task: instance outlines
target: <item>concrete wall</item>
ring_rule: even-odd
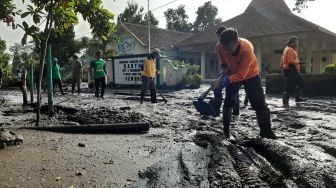
[[[303,78],[305,82],[305,86],[303,92],[305,95],[314,96],[336,96],[336,76],[331,76],[323,75],[319,74],[321,75],[303,75]],[[284,90],[286,81],[284,76],[281,74],[270,74],[266,76],[266,93],[269,94],[281,94]]]
[[[170,60],[166,59],[161,59],[160,64],[160,85],[163,85],[168,87],[172,87],[177,85],[177,84],[181,83],[183,79],[186,75],[187,70],[188,69],[184,68],[179,69],[175,67],[174,66]]]

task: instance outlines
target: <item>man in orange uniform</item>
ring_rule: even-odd
[[[221,69],[221,74],[226,74],[230,75],[230,71],[226,63],[221,61],[221,58],[223,61],[223,56],[224,56],[220,42],[221,41],[218,41],[215,47],[215,53],[217,54]],[[215,109],[218,114],[220,113],[220,108],[222,104],[223,97],[222,94],[222,88],[221,87],[214,90],[214,105],[213,105]],[[240,107],[239,92],[237,92],[236,99],[236,105],[233,110],[232,115],[239,115],[240,111]],[[216,32],[217,37],[220,39],[221,33],[227,28],[224,26],[222,26],[218,28]],[[248,100],[247,96],[245,96],[244,103],[245,106],[247,106]]]
[[[286,44],[287,46],[284,50],[283,54],[280,61],[280,66],[282,69],[286,78],[286,86],[285,90],[283,94],[283,104],[288,106],[289,102],[290,94],[292,94],[296,88],[297,86],[296,96],[295,101],[298,102],[306,101],[306,99],[301,98],[302,93],[304,85],[304,81],[300,75],[299,73],[300,71],[300,67],[298,57],[296,51],[296,49],[298,45],[298,38],[295,36],[291,36],[288,40]]]
[[[226,93],[223,110],[223,129],[225,138],[230,138],[230,125],[233,108],[236,104],[236,96],[241,85],[244,85],[245,91],[250,101],[252,108],[256,111],[257,119],[260,130],[260,137],[275,139],[276,137],[271,128],[270,116],[270,112],[265,101],[265,98],[259,75],[259,70],[256,57],[253,50],[253,45],[248,40],[238,37],[238,33],[234,28],[229,28],[221,33],[220,43],[222,47],[221,51],[223,55],[220,61],[225,62],[229,69],[231,74],[213,82],[213,88],[226,87]]]
[[[142,84],[140,101],[141,105],[143,103],[146,92],[148,89],[149,87],[151,98],[151,102],[153,103],[157,103],[156,94],[156,90],[154,80],[157,72],[156,69],[155,59],[159,57],[160,50],[158,49],[154,49],[152,53],[149,54],[145,60],[143,65],[142,78]]]

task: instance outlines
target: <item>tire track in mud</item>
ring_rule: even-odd
[[[294,187],[295,183],[292,182],[284,177],[281,173],[271,166],[271,164],[263,157],[258,154],[251,148],[246,148],[236,143],[231,143],[222,139],[222,136],[214,133],[200,133],[195,136],[194,142],[199,145],[206,147],[210,150],[210,161],[208,166],[210,187]]]
[[[259,178],[256,173],[252,173],[254,172],[250,169],[253,169],[252,165],[253,166],[254,166],[244,153],[234,145],[230,144],[229,147],[229,151],[234,160],[234,166],[236,171],[241,178],[243,187],[247,186],[250,187],[268,187],[268,185]]]
[[[263,157],[276,169],[280,171],[285,178],[289,179],[299,187],[335,187],[336,183],[336,170],[334,169],[335,163],[331,161],[329,164],[324,164],[323,161],[309,161],[305,158],[301,157],[299,153],[287,145],[281,144],[275,141],[261,140],[252,140],[249,142],[241,143],[244,147],[248,147],[253,148],[256,152]]]

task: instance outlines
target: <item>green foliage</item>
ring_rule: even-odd
[[[128,1],[128,5],[125,9],[123,13],[119,14],[118,19],[118,21],[131,23],[138,24],[146,25],[148,24],[148,20],[150,21],[150,25],[155,26],[157,26],[159,22],[154,16],[152,12],[150,11],[148,17],[148,13],[144,13],[144,8],[143,6],[139,6],[136,2],[132,1]]]
[[[218,9],[216,6],[212,5],[211,1],[207,1],[209,2],[205,2],[203,6],[199,7],[197,11],[196,10],[197,15],[196,19],[193,25],[194,27],[194,32],[204,31],[207,27],[218,24],[222,22],[220,18],[214,18],[216,17],[218,13]]]
[[[80,52],[85,46],[80,45],[81,41],[79,40],[75,40],[75,36],[74,27],[72,26],[68,28],[68,29],[61,33],[57,32],[54,30],[51,31],[50,36],[49,43],[51,46],[52,51],[52,55],[53,57],[57,57],[59,61],[65,64],[67,64],[69,59],[75,54]]]
[[[328,64],[330,65],[326,65],[324,69],[325,74],[330,75],[336,76],[336,64]]]
[[[14,0],[1,0],[0,5],[0,22],[1,20],[7,23],[7,26],[12,26],[13,29],[17,28],[16,27],[14,17],[15,15],[20,13],[20,11],[16,10],[16,7],[13,1]]]
[[[198,74],[192,74],[194,75],[187,76],[186,79],[187,83],[188,83],[190,88],[195,89],[195,88],[199,88],[202,82],[202,76]]]
[[[186,75],[183,79],[185,83],[189,85],[190,88],[199,88],[201,84],[202,80],[202,76],[198,74],[198,73],[200,66],[191,64],[190,63],[186,63],[182,61],[172,61],[173,65],[179,69],[184,68],[188,69],[187,70]]]
[[[0,38],[0,67],[4,72],[9,69],[10,65],[9,64],[10,56],[9,54],[5,52],[6,48],[6,42]]]
[[[125,22],[127,22],[137,24],[141,24],[142,22],[142,17],[144,9],[142,6],[140,8],[138,4],[133,1],[129,1],[127,2],[128,6],[125,9],[123,13],[119,14],[118,19],[118,21]]]
[[[149,13],[149,17],[147,12],[146,15],[145,13],[144,19],[142,23],[143,25],[147,25],[148,23],[148,21],[150,21],[150,25],[153,26],[157,26],[159,23],[159,21],[155,18],[153,13],[150,11]]]
[[[168,10],[164,12],[164,14],[166,18],[167,25],[166,26],[168,30],[170,30],[182,32],[191,32],[192,28],[192,24],[190,23],[188,23],[188,15],[186,15],[185,6],[186,5],[179,5],[177,9],[173,9],[169,8]]]

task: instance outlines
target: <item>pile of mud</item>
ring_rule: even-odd
[[[80,108],[55,105],[54,110],[53,118],[60,120],[74,122],[78,123],[82,125],[91,124],[102,124],[121,123],[138,122],[142,122],[144,118],[142,114],[132,111],[132,109],[128,107],[118,108],[119,109],[113,108],[102,107],[86,109]],[[47,109],[44,105],[40,111],[46,113]]]

